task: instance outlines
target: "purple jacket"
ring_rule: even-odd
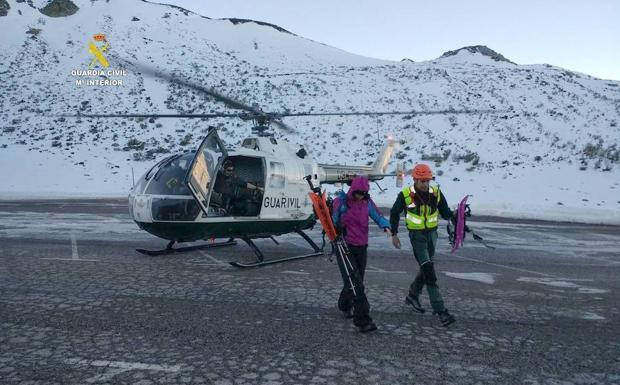
[[[357,176],[353,180],[347,194],[342,193],[334,200],[333,207],[332,219],[335,225],[345,228],[345,241],[349,244],[357,246],[364,246],[368,244],[368,234],[369,224],[368,217],[372,218],[380,228],[390,228],[390,224],[388,220],[381,215],[374,202],[370,198],[356,201],[352,195],[353,191],[361,190],[362,191],[369,192],[369,183],[367,178],[362,176]]]

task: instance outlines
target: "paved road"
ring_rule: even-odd
[[[420,316],[404,305],[403,299],[416,268],[409,248],[395,251],[381,232],[373,229],[367,277],[368,295],[379,331],[363,336],[334,307],[341,283],[336,267],[324,257],[250,270],[237,270],[225,262],[250,259],[250,250],[245,245],[175,256],[147,257],[135,253],[135,247],[161,248],[166,243],[140,231],[131,223],[121,202],[91,200],[54,202],[0,202],[0,383],[5,384],[296,384],[620,384],[620,230],[616,227],[494,221],[471,222],[478,232],[494,243],[498,250],[489,250],[471,241],[455,255],[450,256],[445,235],[442,231],[437,259],[440,287],[448,306],[458,322],[444,329],[430,312]],[[299,254],[308,250],[299,236],[281,236],[279,246],[267,240],[257,242],[270,257]],[[309,232],[318,241],[319,231]]]

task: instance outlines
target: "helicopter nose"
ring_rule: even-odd
[[[137,222],[144,222],[149,223],[153,222],[150,210],[151,210],[151,200],[149,196],[142,194],[138,194],[140,195],[130,196],[130,200],[129,205],[130,215],[133,220]]]

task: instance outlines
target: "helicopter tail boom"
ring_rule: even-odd
[[[319,164],[320,172],[319,177],[320,183],[346,183],[352,181],[355,176],[360,175],[366,176],[371,181],[380,180],[387,176],[392,177],[398,177],[402,172],[402,164],[398,164],[396,172],[392,173],[386,173],[387,166],[394,153],[397,151],[402,142],[398,140],[388,137],[387,142],[372,165],[368,166],[331,165],[329,164]]]

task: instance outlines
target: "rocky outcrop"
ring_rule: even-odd
[[[443,58],[457,55],[460,52],[464,50],[473,53],[478,53],[484,56],[487,56],[496,61],[502,61],[514,64],[516,64],[507,59],[502,55],[487,47],[482,45],[478,45],[472,46],[463,47],[459,49],[445,52],[440,58]]]
[[[0,17],[5,16],[7,16],[8,12],[8,11],[10,8],[9,4],[8,4],[7,0],[0,0]]]
[[[80,9],[70,0],[53,0],[44,7],[38,10],[43,14],[50,17],[64,17],[72,15],[76,13]]]

